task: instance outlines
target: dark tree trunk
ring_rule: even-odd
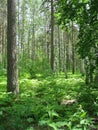
[[[53,0],[51,0],[51,68],[54,72],[54,13]]]
[[[16,48],[16,2],[15,4],[16,0],[7,0],[7,11],[8,9],[7,22],[8,22],[7,25],[7,92],[19,93],[18,80],[18,74],[17,63]]]

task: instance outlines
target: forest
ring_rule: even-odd
[[[0,0],[0,130],[98,130],[98,1],[96,0]]]

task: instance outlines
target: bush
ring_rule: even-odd
[[[42,60],[44,61],[36,61],[31,63],[29,67],[28,65],[28,70],[30,74],[30,76],[31,78],[44,77],[50,76],[52,73],[52,72],[48,63],[47,60]]]

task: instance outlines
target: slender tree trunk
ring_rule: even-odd
[[[22,24],[20,22],[20,27],[21,31],[19,36],[20,36],[21,50],[21,58],[22,60],[25,55],[25,39],[26,41],[25,36],[25,12],[26,14],[25,7],[25,1],[24,0],[22,1],[21,10],[21,17],[20,15],[22,22],[21,20]],[[23,63],[24,68],[26,65],[24,67],[24,65]]]
[[[70,54],[69,41],[69,34],[70,33],[66,32],[66,70],[69,71],[70,69]]]
[[[36,57],[36,53],[35,55],[36,51],[36,46],[35,41],[36,43],[35,38],[35,17],[36,13],[35,15],[36,11],[35,13],[36,8],[35,10],[35,5],[32,4],[33,9],[32,10],[32,17],[31,15],[32,21],[31,20],[32,30],[32,45],[31,43],[32,47],[32,60],[35,61]]]
[[[8,21],[7,26],[7,92],[19,93],[18,78],[18,74],[17,63],[16,48],[16,2],[15,4],[16,0],[7,0],[7,12],[8,10],[7,19],[7,23]]]
[[[85,73],[84,61],[82,58],[80,61],[80,72],[82,75],[83,77]]]
[[[51,68],[53,72],[54,70],[54,13],[53,0],[51,0]]]
[[[32,27],[32,60],[35,61],[36,58],[35,58],[36,56],[35,56],[35,25],[33,24],[33,27]],[[34,22],[34,18],[33,18],[33,22]],[[33,16],[34,17],[34,16]]]
[[[27,53],[29,54],[27,54],[29,59],[30,59],[30,34],[31,36],[30,31],[30,26],[29,24],[28,36],[28,42],[27,40],[28,48],[27,46],[28,52]]]
[[[47,58],[49,62],[49,41],[47,39]]]
[[[7,45],[6,40],[7,38],[6,34],[7,28],[5,24],[3,28],[2,42],[2,50],[3,62],[2,60],[3,64],[2,62],[4,68],[7,68],[7,60],[6,55],[7,57]]]
[[[74,30],[73,21],[72,24],[72,74],[75,74],[75,51],[74,38]]]
[[[59,73],[61,70],[61,47],[60,42],[61,44],[60,39],[60,30],[58,25],[58,42],[59,54]]]
[[[67,57],[66,52],[67,54],[66,50],[68,49],[67,46],[67,41],[66,40],[67,38],[65,30],[63,34],[64,39],[63,43],[64,47],[64,66],[65,78],[67,79],[68,78],[67,71],[67,65],[66,61]]]
[[[0,23],[0,64],[2,64],[2,32],[3,34],[2,29],[2,23]]]
[[[20,48],[20,21],[19,23],[20,17],[20,4],[19,0],[18,1],[18,20],[17,18],[18,22],[17,32],[18,38],[18,55],[20,51],[19,52]]]

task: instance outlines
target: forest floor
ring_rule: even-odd
[[[22,77],[19,79],[20,93],[18,96],[16,96],[10,93],[6,93],[6,77],[1,75],[0,80],[0,130],[31,130],[95,130],[93,129],[98,130],[98,124],[97,120],[98,110],[98,91],[94,90],[88,89],[88,85],[87,87],[84,82],[84,77],[80,77],[82,76],[78,74],[74,75],[69,74],[67,80],[63,74],[60,74],[60,75],[44,77],[38,77],[35,79],[30,79],[27,75],[26,78]]]

